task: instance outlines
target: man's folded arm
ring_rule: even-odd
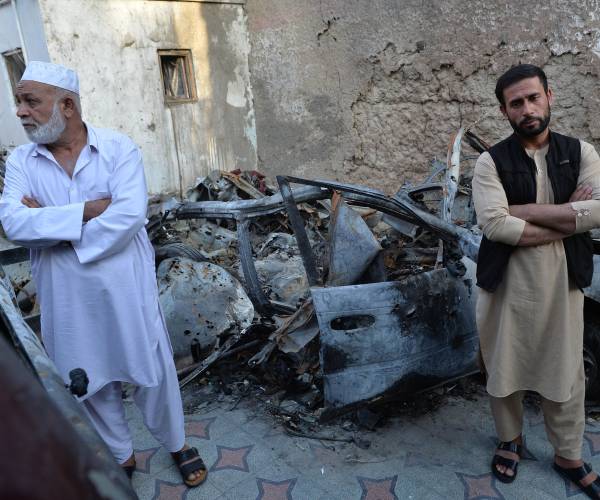
[[[80,240],[72,244],[81,264],[97,261],[112,255],[124,249],[133,239],[145,223],[147,211],[147,191],[144,175],[142,158],[139,150],[131,140],[124,140],[118,163],[109,181],[109,186],[112,200],[104,212],[86,223],[83,228]]]
[[[571,203],[563,204],[536,204],[514,205],[510,206],[509,210],[512,215],[532,224],[563,233],[565,235],[573,234],[576,230],[576,225],[577,211],[574,210]]]
[[[587,143],[581,141],[581,158],[579,178],[577,182],[578,187],[568,203],[560,204],[531,204],[511,206],[510,213],[530,223],[564,233],[568,235],[585,232],[600,227],[600,158],[594,147]],[[581,193],[587,195],[582,198]]]
[[[518,244],[526,225],[525,221],[510,215],[506,195],[491,156],[487,153],[483,153],[477,161],[472,182],[474,204],[478,223],[484,234],[489,240],[514,246]]]
[[[28,208],[21,202],[23,196],[30,196],[31,192],[24,174],[20,166],[11,161],[10,156],[6,165],[5,187],[0,202],[0,219],[8,239],[20,245],[31,248],[42,248],[52,246],[61,241],[78,241],[81,235],[84,204],[79,203],[60,206],[36,208]]]
[[[520,238],[516,245],[517,246],[535,246],[547,244],[558,240],[562,240],[569,235],[556,230],[526,222]]]

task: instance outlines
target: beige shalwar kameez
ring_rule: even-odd
[[[493,161],[489,153],[483,153],[477,161],[473,181],[473,197],[479,225],[488,239],[515,246],[502,281],[493,294],[480,289],[476,313],[482,357],[488,377],[487,390],[493,398],[492,410],[496,421],[499,438],[507,442],[520,434],[520,425],[510,424],[498,416],[503,413],[498,406],[503,403],[513,405],[515,398],[521,401],[523,392],[528,390],[537,392],[549,403],[570,403],[569,408],[580,408],[576,427],[583,429],[583,392],[576,386],[583,382],[583,293],[569,279],[562,241],[531,247],[516,247],[525,226],[525,221],[510,215],[506,196]],[[592,145],[581,141],[582,155],[578,183],[593,186],[592,200],[571,203],[576,215],[576,232],[581,233],[600,226],[600,158]],[[546,167],[547,146],[541,149],[527,151],[537,166],[537,204],[553,203],[553,194]],[[557,445],[567,454],[580,456],[580,438],[575,444],[571,438],[569,446]],[[550,428],[546,420],[549,435],[561,434],[560,429]],[[552,404],[547,404],[543,410],[551,412]],[[581,401],[570,401],[575,394]]]

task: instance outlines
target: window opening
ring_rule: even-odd
[[[15,94],[17,85],[21,78],[25,70],[25,61],[21,48],[16,49],[11,51],[5,52],[2,54],[11,85],[13,98]]]
[[[159,58],[161,69],[164,95],[166,104],[173,103],[190,102],[196,100],[196,94],[195,81],[190,50],[159,50]]]

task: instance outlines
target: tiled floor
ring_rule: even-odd
[[[134,431],[138,469],[132,482],[141,499],[313,500],[326,499],[386,500],[391,499],[462,499],[466,500],[505,499],[527,500],[584,497],[551,470],[552,450],[546,439],[542,416],[533,409],[528,409],[525,430],[528,452],[520,467],[517,481],[509,485],[498,482],[488,471],[495,438],[486,400],[483,396],[471,401],[456,397],[449,398],[441,408],[420,416],[395,418],[373,432],[364,431],[362,436],[372,443],[366,450],[351,443],[322,441],[287,436],[270,416],[247,402],[230,411],[231,405],[217,403],[207,409],[186,416],[189,443],[198,448],[209,470],[208,480],[198,488],[186,489],[167,452],[160,448],[144,427],[135,406],[128,404],[131,426]],[[583,450],[585,458],[600,468],[600,427],[591,419],[587,426]]]

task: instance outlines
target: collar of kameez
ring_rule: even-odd
[[[98,141],[96,133],[93,127],[86,123],[83,124],[87,127],[86,128],[88,133],[87,143],[89,147],[94,149],[98,152]]]
[[[95,151],[98,151],[98,141],[96,133],[93,127],[85,123],[84,124],[87,130],[87,145],[91,151],[92,147]],[[41,155],[49,159],[52,159],[50,153],[45,145],[40,144],[36,144],[34,149],[33,156]]]
[[[38,156],[40,155],[45,157],[48,159],[52,159],[51,156],[50,152],[48,150],[45,145],[39,144],[35,144],[35,147],[33,152],[33,156]]]

